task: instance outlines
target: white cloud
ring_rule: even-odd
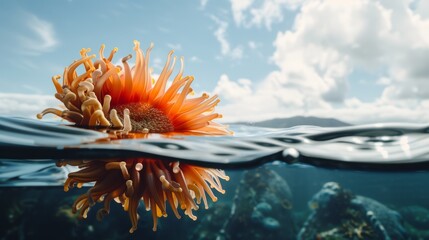
[[[245,17],[246,17],[244,12],[253,4],[254,0],[231,0],[231,7],[235,23],[239,26],[244,22],[246,21]]]
[[[278,65],[283,77],[281,81],[318,91],[323,100],[330,102],[335,101],[340,102],[344,101],[348,85],[347,80],[354,69],[359,68],[369,72],[380,69],[386,69],[386,74],[382,78],[390,79],[390,83],[386,88],[382,97],[392,100],[407,98],[429,99],[429,69],[426,65],[429,61],[429,19],[423,19],[412,11],[403,1],[389,1],[345,0],[340,2],[332,0],[313,0],[305,3],[295,21],[293,30],[278,33],[275,43],[276,50],[273,56],[274,63]]]
[[[278,81],[280,76],[276,72],[269,75],[265,81],[257,85],[253,85],[248,79],[240,79],[237,81],[231,81],[227,75],[222,75],[214,91],[214,93],[219,95],[220,99],[225,100],[221,102],[218,111],[224,115],[225,121],[236,121],[241,120],[248,121],[252,121],[265,119],[282,116],[291,116],[308,112],[308,107],[312,106],[329,110],[330,106],[314,97],[304,94],[300,88],[284,87],[282,83]]]
[[[248,27],[265,25],[266,29],[271,29],[271,25],[276,22],[283,22],[284,10],[289,9],[296,9],[305,0],[262,0],[258,1],[252,0],[231,0],[231,8],[233,15],[234,20],[238,27],[242,25]]]
[[[62,104],[52,95],[29,94],[7,93],[0,93],[0,113],[2,116],[6,115],[15,116],[28,117],[35,118],[36,114],[42,112],[45,108],[52,107],[56,107]]]
[[[203,9],[205,8],[208,2],[208,0],[200,0],[200,8]]]
[[[389,85],[393,82],[392,81],[390,78],[386,77],[382,77],[376,80],[376,82],[377,84],[382,85]]]
[[[252,94],[252,83],[250,80],[246,79],[240,79],[236,82],[230,80],[228,76],[225,74],[221,75],[221,76],[213,93],[218,95],[222,97],[223,100],[231,101],[235,101],[240,99],[243,96],[247,96]]]
[[[415,8],[416,13],[420,15],[421,17],[425,18],[429,18],[429,1],[425,0],[417,0],[416,6],[416,10]]]
[[[354,123],[365,123],[375,121],[429,121],[429,66],[429,19],[412,9],[407,2],[396,0],[375,1],[363,0],[310,0],[303,3],[295,20],[293,28],[278,33],[274,43],[275,50],[271,59],[278,69],[267,74],[260,84],[249,85],[250,89],[243,91],[244,87],[237,81],[231,81],[226,76],[222,76],[215,91],[222,91],[227,99],[234,96],[234,102],[220,105],[220,112],[224,111],[225,121],[229,115],[236,120],[257,120],[280,116],[313,115],[338,118]],[[377,99],[371,102],[363,102],[357,98],[347,96],[351,74],[355,74],[356,69],[367,73],[378,72],[380,76],[364,80],[386,87]],[[238,97],[230,93],[236,89],[242,96]],[[247,11],[251,11],[252,7],[248,7]]]
[[[334,107],[326,102],[314,98],[305,99],[308,95],[296,88],[282,88],[273,84],[270,86],[265,82],[257,86],[253,86],[249,83],[244,83],[230,80],[227,75],[222,75],[213,93],[218,94],[221,100],[225,100],[217,107],[216,111],[223,114],[222,122],[230,122],[243,121],[251,122],[274,118],[285,117],[289,117],[298,115],[309,116],[316,116],[330,118],[336,118],[354,124],[361,124],[381,122],[416,122],[423,123],[429,121],[429,100],[419,101],[398,102],[394,103],[383,99],[379,99],[373,102],[363,102],[356,98],[347,98],[342,105],[338,107]]]
[[[248,43],[248,47],[253,50],[257,48],[259,46],[253,41],[249,41]]]
[[[192,56],[190,59],[191,62],[201,62],[202,60],[196,56]]]
[[[37,55],[42,53],[51,51],[58,45],[58,41],[56,38],[53,24],[47,21],[40,18],[35,15],[27,13],[25,16],[25,23],[27,28],[29,32],[25,34],[19,35],[18,38],[22,46],[25,50],[24,54]]]
[[[218,28],[215,30],[214,35],[220,44],[221,48],[221,55],[229,57],[233,59],[241,59],[243,54],[243,50],[241,46],[234,47],[231,47],[229,42],[227,39],[226,32],[228,27],[228,23],[225,21],[223,21],[212,15],[212,19],[218,24]]]

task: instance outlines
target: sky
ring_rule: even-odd
[[[355,124],[382,122],[412,122],[423,123],[429,120],[429,1],[419,0],[235,0],[142,1],[122,0],[115,1],[51,0],[41,4],[31,0],[16,1],[1,1],[0,6],[0,51],[3,56],[0,60],[0,114],[30,117],[47,107],[56,107],[60,103],[53,98],[54,90],[50,77],[62,73],[64,68],[77,59],[81,48],[91,48],[93,53],[98,53],[101,44],[106,44],[106,52],[115,47],[120,48],[115,58],[119,65],[121,58],[133,52],[133,40],[139,40],[143,49],[154,43],[155,47],[151,55],[151,65],[155,73],[160,72],[170,50],[174,48],[176,56],[183,56],[185,60],[185,75],[192,75],[196,78],[192,86],[197,94],[204,92],[219,95],[221,102],[216,110],[224,116],[223,121],[230,122],[237,121],[252,122],[279,117],[306,116],[331,117]]]

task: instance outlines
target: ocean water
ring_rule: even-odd
[[[429,160],[429,126],[410,124],[380,124],[339,128],[323,128],[312,126],[301,126],[285,129],[272,129],[238,125],[231,126],[235,136],[217,137],[175,136],[169,137],[153,135],[145,139],[106,140],[107,135],[101,132],[73,127],[60,122],[45,122],[29,119],[0,117],[0,233],[1,239],[222,239],[429,239],[429,195],[427,191]],[[95,215],[102,204],[96,204],[90,209],[87,219],[81,219],[71,211],[74,200],[80,195],[87,192],[91,184],[64,192],[63,185],[68,174],[80,170],[74,166],[57,167],[58,163],[75,160],[96,161],[122,159],[151,158],[167,162],[174,161],[224,170],[231,180],[222,182],[225,194],[214,192],[219,201],[210,201],[208,210],[201,205],[199,210],[194,212],[198,219],[194,221],[184,215],[178,220],[168,208],[168,217],[159,219],[157,232],[152,231],[152,215],[145,211],[142,201],[138,210],[139,214],[138,228],[133,234],[128,233],[131,225],[128,215],[119,204],[111,204],[111,212],[100,222]]]

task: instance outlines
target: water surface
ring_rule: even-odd
[[[312,126],[300,126],[284,129],[273,129],[239,125],[231,125],[235,136],[210,137],[150,135],[147,139],[127,139],[107,141],[108,135],[97,131],[76,128],[61,122],[44,122],[31,119],[0,117],[0,194],[8,198],[2,198],[2,210],[0,234],[3,239],[55,239],[59,237],[67,239],[92,239],[96,238],[121,239],[133,237],[144,239],[247,239],[243,226],[253,230],[248,232],[257,239],[296,239],[298,235],[308,240],[311,232],[324,236],[333,229],[342,229],[340,225],[362,221],[373,232],[360,238],[356,235],[344,239],[396,239],[376,234],[377,225],[364,218],[337,217],[327,225],[315,220],[320,208],[316,210],[309,208],[312,202],[324,188],[327,183],[336,183],[354,196],[361,196],[378,202],[400,215],[403,220],[407,237],[397,239],[429,239],[429,228],[421,227],[427,216],[429,224],[429,197],[426,184],[429,180],[428,167],[428,126],[413,124],[380,124],[334,128],[323,128]],[[69,172],[77,171],[74,166],[58,167],[54,164],[60,160],[83,159],[88,160],[136,158],[136,157],[151,157],[163,161],[176,160],[204,166],[225,169],[232,181],[222,183],[227,193],[215,203],[210,203],[210,208],[197,211],[198,220],[194,222],[186,217],[180,220],[170,217],[160,219],[160,229],[155,233],[151,231],[152,224],[150,214],[140,208],[139,230],[132,235],[128,234],[129,224],[128,217],[117,204],[112,205],[112,213],[102,222],[97,222],[94,216],[98,206],[91,211],[87,220],[79,220],[69,211],[75,197],[85,192],[86,188],[76,189],[68,193],[63,193],[62,186]],[[265,203],[270,204],[272,210],[261,220],[257,217]],[[289,221],[274,213],[283,210],[282,216],[290,216]],[[359,230],[359,225],[349,225],[350,230]],[[277,209],[276,203],[282,203],[284,208]],[[284,186],[274,191],[273,186]],[[241,221],[241,227],[237,228],[236,222]],[[265,225],[268,218],[272,225]],[[257,178],[266,174],[271,177]],[[281,228],[276,228],[276,220]],[[351,207],[348,211],[359,209]]]

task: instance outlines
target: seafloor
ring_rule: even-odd
[[[112,204],[111,213],[100,222],[96,218],[97,204],[90,211],[87,219],[79,219],[71,210],[74,199],[88,189],[74,189],[66,194],[60,187],[4,187],[0,189],[1,215],[0,233],[1,239],[190,239],[371,239],[429,239],[429,201],[424,184],[429,179],[426,172],[401,173],[363,172],[309,168],[291,168],[283,165],[271,166],[228,172],[232,180],[224,184],[227,193],[219,197],[219,201],[211,204],[208,210],[202,208],[196,212],[199,220],[193,221],[185,216],[178,221],[170,211],[169,217],[160,219],[158,232],[152,232],[152,219],[149,213],[144,211],[142,206],[139,210],[140,216],[138,230],[132,234],[127,233],[130,227],[128,216],[118,204]]]

